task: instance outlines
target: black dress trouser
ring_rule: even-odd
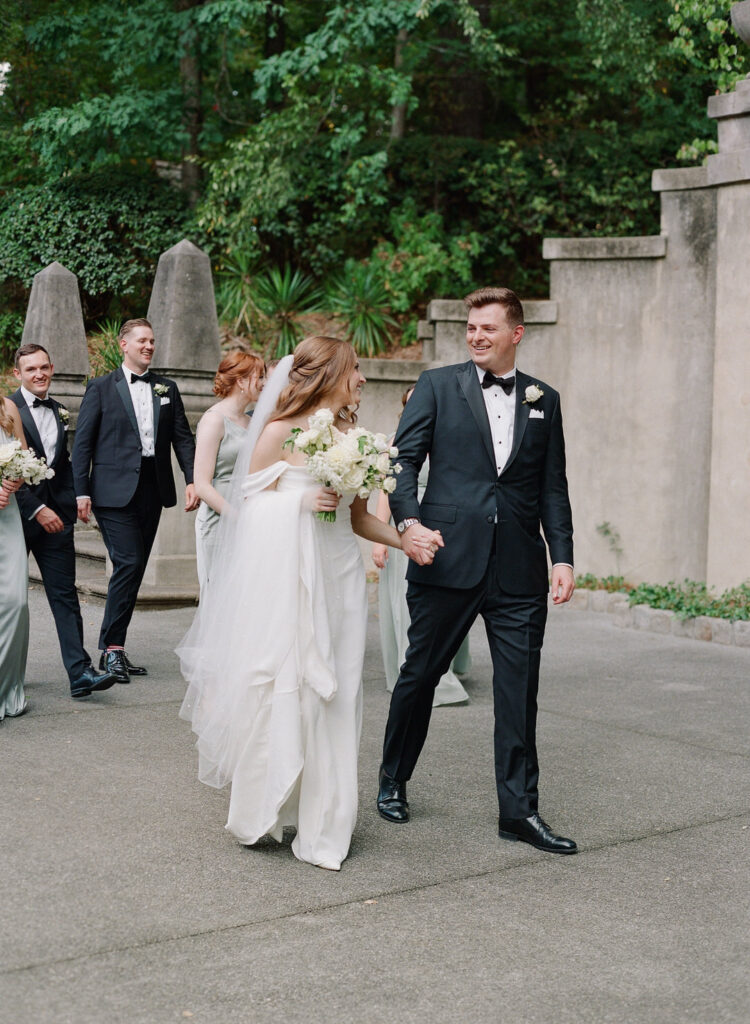
[[[501,817],[524,818],[538,810],[538,763],[536,747],[537,697],[540,659],[547,613],[547,594],[519,595],[503,592],[497,582],[495,560],[492,556],[485,576],[474,589],[454,589],[409,582],[406,596],[411,619],[405,660],[392,696],[384,743],[383,768],[390,777],[402,782],[410,779],[427,735],[435,688],[478,614],[484,619],[493,665],[495,775]]]
[[[113,571],[109,582],[105,609],[100,632],[99,649],[106,650],[108,646],[124,646],[128,628],[154,540],[158,529],[162,507],[158,485],[154,458],[143,458],[137,488],[129,503],[121,508],[95,505],[94,513],[113,566]]]
[[[78,596],[75,583],[76,573],[74,538],[74,524],[64,520],[64,530],[58,533],[48,533],[35,521],[24,523],[27,548],[35,556],[55,624],[63,663],[71,683],[75,682],[92,662],[83,645],[83,626]]]

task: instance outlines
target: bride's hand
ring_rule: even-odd
[[[337,509],[340,499],[339,495],[331,488],[326,487],[322,487],[316,490],[310,490],[306,495],[304,501],[304,505],[312,511],[317,512],[332,512]]]

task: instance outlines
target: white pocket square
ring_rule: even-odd
[[[544,418],[544,410],[537,410],[531,409],[529,413],[529,418]]]
[[[160,401],[161,406],[168,404],[170,404],[170,398],[168,397],[162,397]]]

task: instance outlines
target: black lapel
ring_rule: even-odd
[[[470,361],[457,373],[457,379],[478,427],[484,445],[493,467],[496,471],[496,462],[494,456],[491,432],[484,401],[475,364]]]
[[[55,416],[57,425],[57,439],[53,461],[55,464],[60,457],[66,445],[66,437],[62,421],[59,414],[60,403],[53,399]]]
[[[32,448],[38,456],[45,457],[45,451],[33,417],[30,409],[23,395],[19,389],[12,397],[15,403],[18,407],[27,442],[30,448]]]
[[[154,384],[159,382],[153,382],[153,378],[150,386],[152,390],[153,414],[153,428],[154,444],[155,446],[158,429],[161,403],[161,396],[154,390]]]
[[[125,377],[122,367],[114,371],[114,377],[115,387],[120,396],[129,419],[137,435],[140,443],[140,433],[128,384]]]
[[[525,401],[525,391],[528,384],[532,382],[532,378],[516,370],[516,386],[515,390],[516,402],[513,443],[510,455],[502,470],[501,477],[512,463],[518,452],[528,423],[530,407]]]

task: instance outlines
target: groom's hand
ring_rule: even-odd
[[[407,528],[402,537],[401,546],[405,554],[418,565],[429,565],[433,562],[435,553],[439,547],[444,547],[444,542],[439,531],[432,531],[425,527],[419,522]]]
[[[564,564],[557,564],[552,567],[551,582],[551,588],[552,600],[554,604],[561,604],[569,601],[572,596],[575,585],[575,581],[573,569],[569,566]]]

